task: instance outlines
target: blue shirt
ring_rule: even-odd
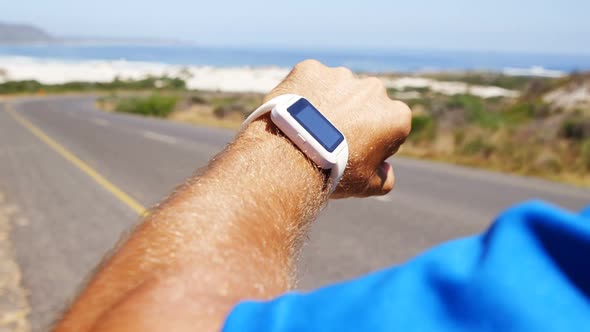
[[[514,207],[501,214],[489,229],[483,234],[454,241],[438,246],[402,265],[376,272],[358,279],[328,286],[309,293],[291,292],[269,302],[252,301],[239,303],[228,316],[223,332],[270,331],[517,331],[590,331],[590,208],[576,214],[539,201],[532,201]]]

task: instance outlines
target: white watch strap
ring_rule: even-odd
[[[344,149],[339,154],[337,162],[331,170],[330,178],[332,182],[331,186],[330,193],[334,192],[338,185],[344,173],[345,169],[347,165],[349,155],[348,146],[346,139],[343,142],[345,145]]]
[[[277,105],[288,101],[295,98],[301,98],[303,97],[293,94],[284,94],[271,99],[259,107],[253,112],[248,117],[242,124],[240,128],[240,132],[252,122],[261,116],[272,111],[273,108]],[[331,182],[330,194],[334,192],[342,177],[348,161],[348,145],[346,139],[344,141],[345,147],[339,154],[337,162],[331,170],[330,175],[330,184]]]
[[[261,116],[272,111],[273,108],[277,105],[288,101],[295,98],[300,98],[302,97],[294,94],[285,94],[273,98],[262,105],[249,115],[247,119],[242,123],[240,130],[241,132],[245,128],[252,122]]]

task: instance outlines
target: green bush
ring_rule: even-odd
[[[27,80],[23,81],[10,81],[0,84],[0,94],[28,93],[36,93],[42,89],[43,85],[37,81],[33,80]]]
[[[232,116],[238,116],[244,119],[251,111],[251,109],[242,104],[230,104],[226,105],[221,105],[214,108],[213,113],[217,118],[224,118]]]
[[[465,138],[466,134],[464,129],[462,128],[458,128],[460,129],[456,129],[453,133],[453,138],[455,146],[459,146],[462,145],[465,140]]]
[[[165,96],[155,94],[157,95],[152,95],[146,98],[126,98],[118,101],[115,107],[115,111],[120,112],[138,114],[146,116],[167,117],[174,109],[177,102],[177,97],[173,96]]]
[[[560,130],[560,136],[564,138],[577,141],[581,141],[590,138],[590,118],[585,117],[581,116],[574,116],[568,118],[563,121]]]
[[[186,84],[184,80],[177,78],[172,78],[166,76],[162,77],[150,77],[139,80],[123,80],[116,78],[110,82],[69,82],[61,84],[42,84],[35,80],[15,81],[9,81],[4,83],[0,83],[0,94],[29,93],[36,93],[42,90],[55,93],[63,92],[94,91],[134,90],[151,90],[155,89],[166,90],[186,90]]]
[[[476,96],[466,95],[456,95],[447,100],[446,107],[452,109],[461,109],[465,111],[467,121],[472,124],[488,129],[496,129],[501,126],[509,126],[520,125],[538,117],[543,117],[549,114],[549,110],[548,106],[539,101],[520,101],[513,104],[507,108],[502,110],[498,100],[485,100]],[[493,107],[496,111],[489,109]]]
[[[421,98],[405,100],[402,101],[406,102],[409,107],[413,109],[416,107],[420,107],[420,106],[426,109],[432,109],[433,105],[432,98],[427,98],[421,97]]]
[[[472,139],[465,141],[463,145],[460,150],[461,153],[465,155],[479,155],[485,157],[489,157],[495,150],[494,145],[490,143],[485,139],[481,137],[476,137]]]
[[[196,94],[194,94],[189,97],[190,104],[197,104],[201,105],[203,104],[207,104],[207,100],[200,95]]]
[[[219,97],[213,98],[209,103],[215,107],[217,107],[233,105],[237,104],[239,101],[239,97],[235,96],[227,96],[223,97]]]
[[[522,103],[517,103],[513,105],[507,109],[502,113],[504,121],[510,124],[521,124],[526,122],[535,117],[536,109],[534,104],[527,102]]]
[[[416,140],[432,140],[436,135],[436,125],[435,121],[431,116],[427,115],[412,115],[412,130],[410,134],[410,138]]]
[[[463,109],[466,113],[467,121],[482,127],[487,128],[494,129],[498,127],[503,123],[501,117],[498,113],[489,111],[485,109],[482,98],[470,95],[455,95],[448,100],[446,104],[447,108]]]
[[[521,124],[526,122],[532,119],[537,118],[546,117],[550,112],[549,106],[538,100],[532,101],[531,100],[525,101],[527,100],[517,102],[506,109],[502,113],[503,121],[507,124]]]

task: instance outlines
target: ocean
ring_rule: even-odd
[[[572,55],[492,52],[400,50],[393,51],[359,50],[340,51],[260,49],[214,48],[174,45],[143,46],[133,45],[35,45],[33,46],[0,46],[0,56],[23,56],[35,59],[47,59],[67,61],[106,60],[120,60],[185,65],[224,67],[266,67],[270,66],[289,67],[304,59],[315,58],[331,66],[346,66],[356,71],[369,72],[405,72],[461,70],[482,70],[501,71],[511,68],[527,69],[538,68],[567,72],[590,70],[590,55]]]

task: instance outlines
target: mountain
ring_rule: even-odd
[[[191,44],[184,41],[168,39],[148,38],[132,38],[110,37],[98,37],[82,36],[76,37],[54,36],[40,28],[30,24],[17,24],[0,22],[0,45],[31,44],[49,44],[94,45],[170,45]]]
[[[4,23],[0,22],[0,44],[15,44],[38,43],[46,43],[55,41],[55,38],[45,31],[32,25],[24,24],[18,24]]]

